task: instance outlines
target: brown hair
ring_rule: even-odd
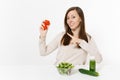
[[[80,22],[79,26],[81,27],[79,33],[79,38],[85,40],[87,43],[88,41],[88,39],[86,33],[85,28],[84,15],[82,9],[79,7],[72,7],[68,9],[65,15],[64,21],[65,33],[61,41],[61,44],[64,45],[69,45],[70,41],[71,41],[71,37],[68,36],[67,33],[71,34],[72,36],[73,34],[68,24],[67,23],[67,15],[70,11],[75,10],[76,10],[78,14],[82,21]]]

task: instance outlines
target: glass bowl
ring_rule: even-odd
[[[71,69],[67,68],[57,68],[57,69],[59,73],[59,74],[66,75],[70,75],[71,71]]]

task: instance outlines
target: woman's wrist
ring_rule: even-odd
[[[45,36],[40,35],[39,38],[40,39],[45,39],[47,37]]]
[[[82,40],[83,39],[78,39],[77,43],[80,44]]]

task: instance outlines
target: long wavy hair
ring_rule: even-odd
[[[84,15],[82,9],[79,7],[72,7],[68,9],[65,15],[64,21],[65,33],[62,38],[61,40],[61,44],[67,46],[65,45],[69,45],[71,40],[73,39],[66,34],[68,33],[72,35],[73,35],[73,34],[68,24],[67,23],[67,16],[70,11],[75,10],[76,10],[78,14],[81,19],[81,21],[79,25],[80,28],[81,26],[79,33],[79,38],[85,40],[87,42],[88,42],[87,33],[86,35],[85,26]],[[78,48],[81,48],[79,47],[81,46],[77,45]]]

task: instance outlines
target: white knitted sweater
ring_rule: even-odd
[[[41,56],[45,56],[51,53],[58,48],[58,52],[56,58],[56,63],[54,64],[59,64],[61,62],[67,62],[71,63],[75,65],[81,65],[85,64],[87,60],[87,56],[89,55],[91,56],[95,56],[96,63],[97,61],[98,63],[102,61],[102,57],[101,54],[100,54],[98,49],[95,43],[95,42],[91,36],[91,39],[88,35],[88,43],[84,40],[81,41],[79,45],[81,48],[77,48],[76,45],[71,44],[67,46],[60,45],[62,44],[60,43],[62,38],[64,34],[64,32],[63,32],[59,34],[50,42],[50,43],[46,45],[46,38],[42,38],[42,40],[40,37],[39,41],[40,53]]]

